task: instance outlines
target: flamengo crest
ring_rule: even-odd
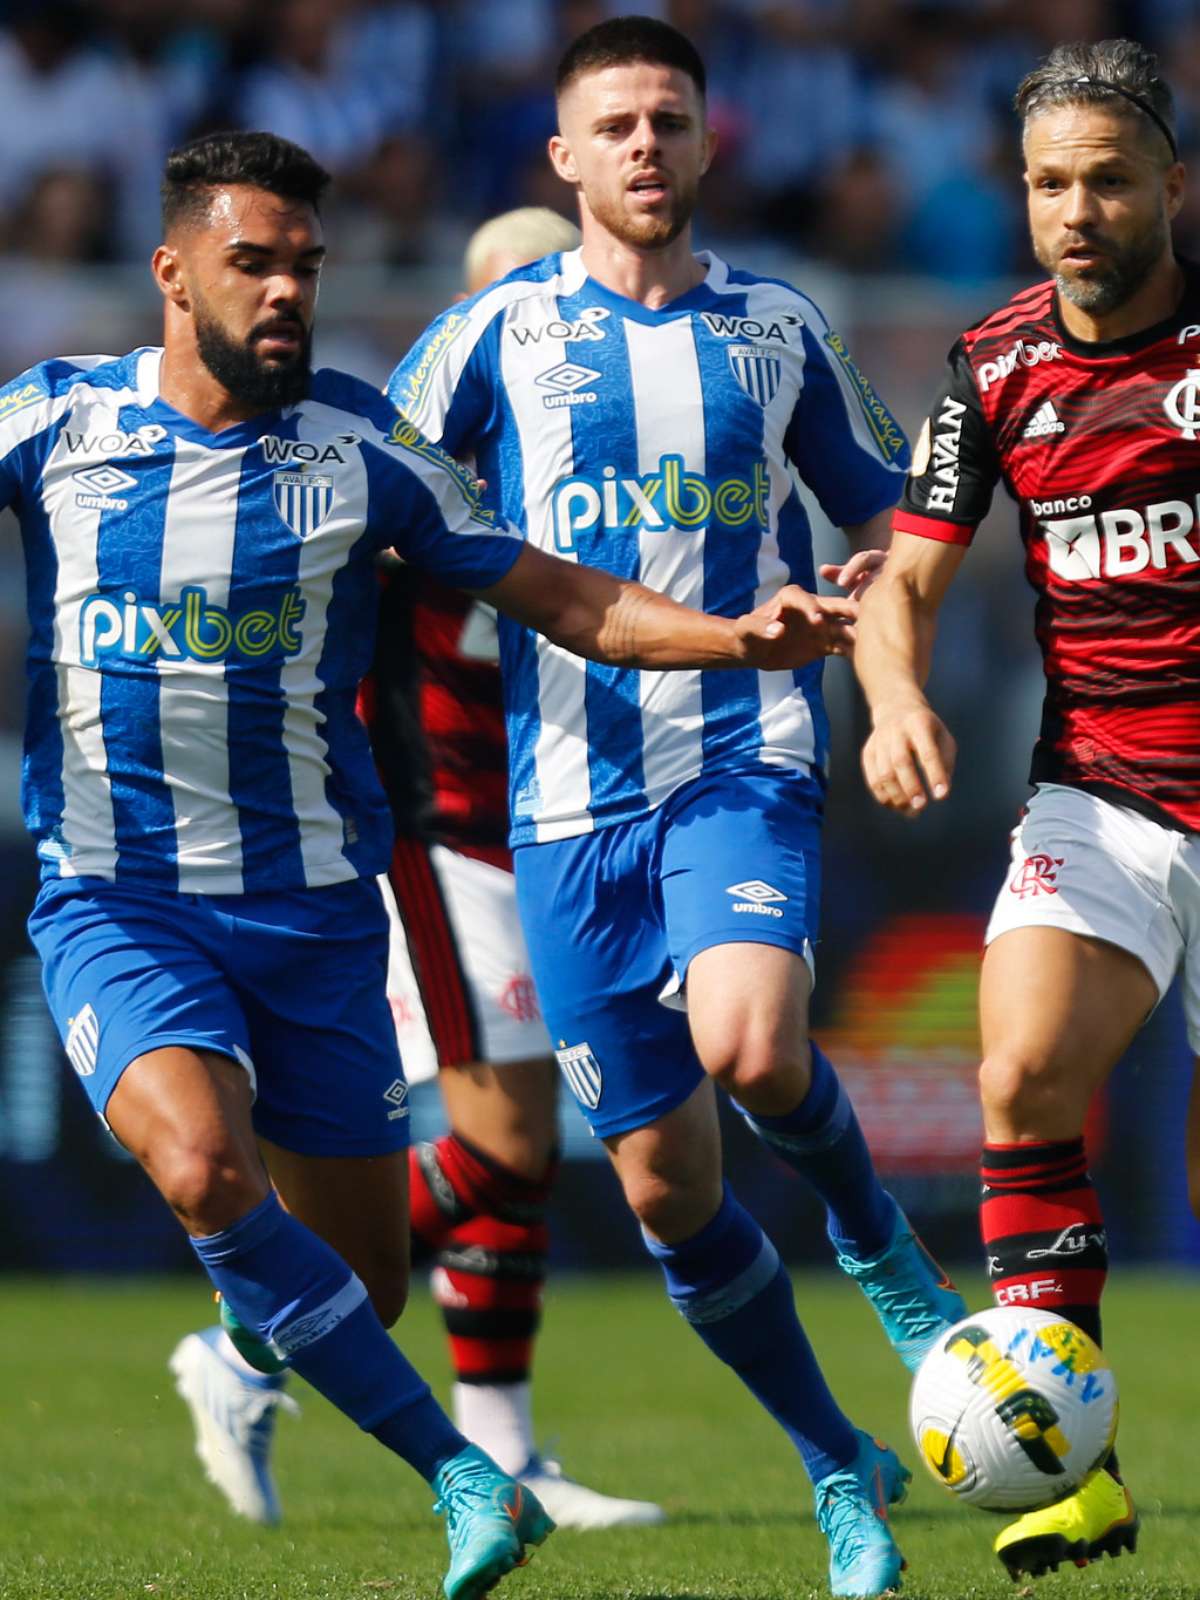
[[[1168,393],[1163,402],[1164,410],[1169,420],[1180,429],[1183,439],[1194,442],[1200,429],[1200,369],[1189,369],[1183,378],[1176,383]]]

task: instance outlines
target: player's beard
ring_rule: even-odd
[[[256,348],[263,330],[254,328],[245,340],[237,340],[206,308],[196,305],[194,314],[197,349],[203,363],[230,395],[243,404],[266,411],[296,404],[307,395],[310,376],[312,334],[297,317],[294,324],[302,333],[302,340],[294,355],[284,360],[264,361]],[[281,314],[270,319],[275,325],[293,320]]]
[[[1059,293],[1081,310],[1093,315],[1106,315],[1126,303],[1143,285],[1167,248],[1169,236],[1166,221],[1160,215],[1148,229],[1122,246],[1103,236],[1083,237],[1081,242],[1092,244],[1106,253],[1100,267],[1090,269],[1087,276],[1069,275],[1059,269],[1058,257],[1050,257],[1049,252],[1036,251],[1040,264],[1054,274]]]
[[[632,214],[624,205],[624,191],[612,202],[606,197],[584,195],[589,210],[606,231],[622,243],[643,250],[657,250],[667,248],[681,234],[692,218],[697,201],[698,183],[693,183],[690,188],[680,188],[670,191],[670,202],[666,212]]]

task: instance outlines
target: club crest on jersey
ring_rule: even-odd
[[[1184,377],[1173,386],[1163,401],[1164,410],[1168,418],[1180,431],[1183,438],[1190,442],[1195,440],[1200,429],[1200,369],[1189,369]]]
[[[575,1046],[566,1046],[564,1040],[555,1051],[557,1061],[570,1090],[581,1105],[594,1111],[599,1105],[602,1093],[602,1074],[600,1066],[589,1044],[585,1042]]]
[[[282,520],[303,541],[317,531],[329,516],[333,505],[334,479],[328,475],[296,470],[276,471],[273,476],[273,496],[276,509]]]
[[[738,384],[749,397],[765,408],[774,398],[778,391],[782,372],[782,362],[778,354],[769,348],[757,345],[740,344],[728,346],[726,352],[729,365]]]

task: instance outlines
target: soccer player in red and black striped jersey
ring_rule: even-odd
[[[864,600],[856,664],[874,716],[862,763],[871,790],[884,805],[912,814],[949,792],[955,744],[923,694],[939,604],[1001,479],[1016,500],[1046,677],[1045,708],[1031,774],[1035,792],[1013,837],[1013,859],[988,929],[981,987],[984,1124],[982,1231],[996,1301],[1060,1310],[1098,1339],[1107,1239],[1081,1136],[1089,1101],[1181,968],[1191,1045],[1200,1054],[1200,272],[1173,255],[1170,224],[1184,200],[1169,90],[1147,50],[1120,40],[1058,47],[1018,88],[1033,248],[1052,280],[1019,294],[960,338],[917,448],[885,574]],[[1138,1522],[1112,1460],[1067,1501],[1017,1520],[997,1538],[997,1552],[1013,1575],[1135,1548]]]
[[[613,1497],[576,1482],[536,1451],[532,1423],[531,1368],[547,1265],[546,1205],[557,1162],[557,1068],[540,1011],[517,912],[508,836],[507,757],[495,615],[474,599],[397,563],[384,570],[378,653],[361,702],[397,826],[397,839],[384,891],[392,922],[388,987],[409,1082],[437,1075],[451,1131],[409,1152],[412,1235],[436,1258],[435,1293],[444,1317],[455,1374],[454,1411],[461,1430],[534,1490],[560,1525],[580,1529],[657,1524],[664,1513],[650,1502]],[[468,293],[553,250],[574,248],[579,234],[572,224],[545,208],[521,208],[485,222],[468,245],[465,264]]]

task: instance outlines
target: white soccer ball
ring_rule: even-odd
[[[1019,1512],[1037,1509],[1067,1496],[1106,1458],[1117,1432],[1118,1400],[1115,1378],[1100,1348],[1076,1325],[1048,1311],[1009,1306],[991,1308],[963,1319],[939,1338],[915,1375],[910,1402],[910,1424],[921,1457],[932,1476],[964,1502],[994,1511]]]

